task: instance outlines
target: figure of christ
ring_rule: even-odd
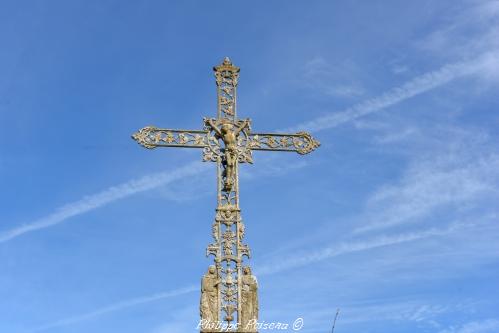
[[[237,161],[237,139],[241,131],[249,125],[249,119],[246,119],[238,125],[228,122],[222,122],[221,126],[222,127],[218,128],[211,118],[206,121],[211,127],[215,131],[217,138],[221,139],[224,143],[224,153],[225,159],[224,163],[225,167],[225,174],[224,191],[231,191],[234,184],[235,165]]]

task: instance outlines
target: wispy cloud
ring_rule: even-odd
[[[482,321],[475,321],[467,323],[461,326],[452,326],[444,330],[440,331],[440,333],[494,333],[499,331],[499,319],[487,319]]]
[[[487,51],[499,47],[499,39],[497,38],[499,31],[499,2],[496,0],[480,0],[478,1],[467,1],[461,4],[461,10],[456,11],[452,10],[442,13],[438,19],[442,22],[441,26],[435,29],[421,40],[415,42],[416,47],[422,50],[431,52],[433,56],[445,58],[451,57],[470,57]],[[497,74],[497,65],[494,71],[488,72]]]
[[[446,139],[432,138],[430,133],[425,133],[424,151],[418,152],[409,165],[401,180],[394,184],[384,186],[370,196],[367,202],[366,211],[363,217],[364,225],[354,231],[359,232],[370,231],[412,222],[422,222],[435,211],[450,208],[464,217],[467,208],[472,211],[476,203],[498,197],[497,185],[499,184],[499,156],[495,147],[486,137],[475,131],[469,131],[453,132],[449,130],[444,131],[440,127],[439,134]],[[412,152],[418,151],[412,148]]]
[[[432,173],[424,178],[420,178],[420,183],[410,180],[399,187],[386,188],[378,193],[373,197],[378,213],[371,217],[372,223],[359,228],[357,232],[366,231],[383,228],[415,220],[426,216],[439,208],[443,208],[448,205],[465,204],[470,204],[473,199],[482,197],[488,194],[494,194],[496,191],[493,183],[488,183],[485,174],[480,174],[481,170],[498,166],[497,160],[492,160],[491,164],[477,165],[460,168],[446,172],[439,170],[427,170]]]
[[[429,237],[444,235],[451,233],[458,229],[464,227],[460,224],[454,224],[447,228],[443,229],[438,229],[434,228],[421,231],[400,234],[389,236],[382,236],[366,240],[352,241],[345,242],[332,246],[328,246],[318,250],[301,253],[297,253],[293,256],[288,258],[279,258],[268,264],[256,267],[255,270],[258,275],[272,274],[286,270],[306,265],[341,255],[349,253],[364,251],[382,247],[404,243],[413,241]]]
[[[444,305],[436,304],[425,304],[418,300],[414,300],[400,301],[388,299],[375,299],[366,301],[360,304],[346,304],[342,309],[342,313],[341,324],[347,325],[364,322],[384,321],[399,320],[420,323],[432,323],[435,318],[440,314],[452,311],[460,311],[461,304]],[[332,309],[323,314],[330,314]],[[320,312],[318,316],[322,317]]]
[[[426,73],[411,80],[378,96],[355,105],[343,111],[331,113],[326,115],[284,130],[293,132],[303,130],[315,132],[332,128],[386,108],[418,95],[441,86],[456,79],[470,75],[477,74],[487,75],[492,67],[494,70],[499,64],[499,53],[491,50],[472,60],[447,64],[437,70]]]
[[[200,290],[198,285],[194,285],[182,288],[181,288],[144,297],[140,297],[127,300],[102,307],[90,312],[63,319],[55,322],[40,326],[32,330],[31,332],[37,332],[46,330],[52,328],[64,326],[87,320],[112,312],[139,305],[177,296]]]
[[[0,233],[0,243],[6,242],[27,233],[46,228],[65,222],[70,218],[90,211],[135,194],[160,187],[188,176],[194,175],[206,169],[206,165],[198,162],[193,162],[183,167],[172,170],[148,175],[141,178],[131,180],[126,182],[109,188],[58,208],[51,214],[31,223],[23,225]]]
[[[441,329],[442,325],[437,321],[443,314],[451,314],[462,315],[470,306],[469,302],[454,302],[450,304],[441,304],[430,301],[425,301],[418,299],[401,300],[398,298],[375,298],[373,299],[363,299],[359,301],[345,303],[341,308],[341,312],[339,324],[345,331],[358,331],[358,325],[368,323],[372,325],[374,323],[388,323],[385,325],[393,325],[393,323],[409,323],[416,330],[430,332]],[[323,332],[325,327],[331,326],[332,316],[336,312],[336,307],[326,307],[321,303],[309,304],[306,308],[306,313],[300,312],[306,319],[308,329],[312,329],[313,332]],[[296,309],[289,307],[283,310],[292,313],[298,311],[303,311],[304,306],[300,306]],[[453,331],[449,332],[438,332],[441,333],[457,333]]]

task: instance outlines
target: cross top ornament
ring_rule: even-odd
[[[251,255],[249,246],[243,243],[245,232],[245,226],[241,218],[241,211],[239,205],[239,163],[253,163],[252,150],[295,152],[303,155],[311,152],[321,145],[307,132],[300,132],[293,134],[269,133],[252,133],[250,119],[238,119],[237,114],[237,90],[240,68],[235,67],[227,56],[221,64],[213,68],[216,80],[218,101],[216,118],[204,118],[203,130],[189,130],[167,129],[148,126],[133,134],[132,138],[145,148],[152,149],[160,147],[201,148],[203,153],[203,161],[217,162],[218,197],[215,220],[212,226],[213,243],[209,244],[206,251],[206,256],[213,255],[215,260],[201,280],[200,325],[201,332],[257,332],[258,308],[258,283],[249,266],[243,266],[244,257],[249,259]]]

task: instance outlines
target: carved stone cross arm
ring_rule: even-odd
[[[209,130],[187,130],[165,129],[159,128],[152,126],[147,126],[132,135],[132,138],[145,148],[152,149],[159,147],[172,147],[195,148],[207,148],[210,144]],[[212,144],[217,144],[216,142],[212,142]]]
[[[281,151],[296,152],[303,155],[311,152],[320,146],[320,143],[308,133],[304,132],[299,132],[295,134],[260,133],[250,133],[248,140],[249,148],[252,150],[275,151]]]

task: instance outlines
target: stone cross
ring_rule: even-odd
[[[238,119],[236,111],[236,94],[240,69],[232,64],[229,58],[225,58],[222,64],[214,67],[218,95],[217,118],[204,118],[204,126],[202,130],[182,130],[158,128],[151,126],[145,127],[133,134],[132,138],[146,148],[167,147],[196,148],[202,149],[204,161],[217,162],[218,198],[215,219],[212,227],[213,243],[208,245],[206,255],[214,255],[214,265],[209,266],[208,271],[202,278],[200,308],[201,322],[201,332],[217,332],[224,328],[234,332],[256,332],[255,323],[258,319],[257,281],[249,266],[243,266],[243,257],[250,258],[250,247],[243,243],[245,227],[242,221],[239,200],[238,163],[253,163],[252,150],[296,152],[300,154],[307,154],[321,145],[310,134],[303,132],[292,134],[270,133],[252,133],[250,119]]]

